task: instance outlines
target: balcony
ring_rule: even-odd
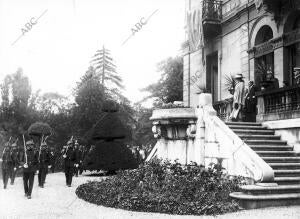
[[[268,121],[288,119],[300,118],[300,89],[299,85],[289,87],[276,89],[277,90],[264,91],[256,93],[258,99],[258,103],[257,107],[258,111],[257,117],[257,121]]]
[[[204,37],[209,38],[217,36],[221,31],[222,7],[221,9],[222,3],[222,1],[216,0],[203,0],[202,4],[202,17],[203,29]]]

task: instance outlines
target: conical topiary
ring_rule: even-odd
[[[100,170],[113,171],[123,169],[130,169],[137,168],[138,164],[136,160],[131,152],[131,150],[126,147],[122,142],[118,141],[114,141],[106,142],[108,141],[97,142],[93,149],[88,153],[84,161],[84,167],[89,170]]]
[[[93,129],[91,137],[94,143],[95,147],[89,152],[84,161],[84,167],[89,170],[102,170],[113,171],[121,169],[125,169],[136,168],[138,165],[130,149],[127,148],[124,142],[124,140],[128,132],[122,123],[118,115],[118,104],[112,101],[108,101],[103,104],[103,107],[102,111],[104,112],[104,116],[102,118]]]

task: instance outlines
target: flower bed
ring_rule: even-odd
[[[172,164],[168,162],[161,164],[159,160],[154,160],[134,170],[119,171],[118,174],[100,182],[90,182],[81,185],[77,188],[76,193],[78,197],[95,204],[104,206],[136,211],[151,212],[155,212],[184,215],[211,215],[227,213],[239,210],[239,205],[228,196],[232,191],[238,191],[238,186],[242,183],[242,178],[229,176],[223,173],[220,167],[216,165],[208,169],[192,164],[187,166],[183,166],[177,162]]]

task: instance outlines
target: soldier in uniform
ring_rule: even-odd
[[[67,146],[64,146],[62,152],[64,160],[64,168],[66,180],[66,185],[69,187],[71,187],[73,174],[74,174],[74,167],[78,167],[78,158],[76,153],[73,147],[73,142],[74,141],[70,140],[67,142]]]
[[[7,187],[8,180],[10,173],[10,168],[12,161],[10,150],[10,146],[8,141],[5,145],[5,147],[2,156],[2,175],[4,187],[5,190]]]
[[[83,163],[85,154],[85,150],[83,145],[80,145],[79,150],[79,174],[81,175],[83,172]]]
[[[26,142],[26,151],[25,151],[21,161],[21,164],[23,164],[23,179],[25,195],[28,199],[31,199],[31,197],[34,181],[34,176],[37,169],[38,163],[38,153],[34,148],[34,142],[31,140],[30,140]]]
[[[46,181],[46,176],[48,172],[48,168],[50,165],[50,154],[48,150],[46,142],[43,142],[41,145],[41,149],[39,157],[39,168],[38,179],[39,187],[43,188],[44,187],[45,179]]]
[[[80,156],[79,144],[76,139],[75,143],[75,147],[74,150],[76,154],[76,156],[79,161],[78,163],[79,163],[78,165],[80,165],[80,157]],[[79,167],[79,166],[74,166],[74,174],[77,178],[78,177]]]
[[[55,152],[53,147],[51,147],[50,150],[50,167],[51,165],[50,169],[52,173],[54,173],[55,165],[55,160],[56,162],[55,156]]]
[[[11,153],[12,165],[11,163],[10,170],[10,175],[11,185],[15,184],[14,183],[15,178],[19,164],[18,153],[17,143],[16,142],[12,144]]]

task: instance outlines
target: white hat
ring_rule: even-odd
[[[245,77],[241,74],[236,74],[235,77],[235,79],[241,79]]]

